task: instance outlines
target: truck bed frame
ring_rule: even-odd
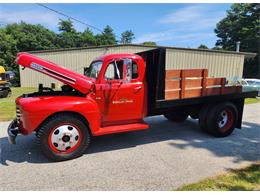
[[[226,101],[230,101],[237,107],[239,115],[238,118],[237,128],[241,128],[242,119],[244,103],[244,98],[257,97],[257,91],[247,92],[242,92],[242,86],[226,86],[226,78],[208,78],[208,70],[206,69],[173,70],[166,70],[166,48],[159,48],[153,50],[137,53],[143,57],[146,63],[146,73],[148,93],[148,116],[151,116],[160,114],[164,114],[172,110],[185,109],[189,112],[199,111],[204,104],[218,103]]]

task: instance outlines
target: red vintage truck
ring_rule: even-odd
[[[150,126],[143,121],[146,116],[163,115],[172,122],[180,122],[186,120],[188,116],[198,120],[202,130],[217,137],[224,137],[230,135],[235,128],[241,128],[244,102],[244,98],[257,96],[257,92],[242,92],[241,86],[227,86],[224,78],[209,78],[207,69],[173,70],[165,70],[165,49],[159,48],[154,50],[133,54],[113,54],[102,56],[94,60],[83,75],[74,72],[50,62],[26,53],[19,53],[17,57],[17,64],[29,68],[47,75],[64,83],[59,92],[40,84],[38,92],[22,95],[16,99],[16,108],[17,118],[8,126],[9,143],[15,143],[15,139],[18,134],[28,135],[35,132],[43,152],[50,160],[57,161],[72,159],[82,155],[87,148],[93,136],[146,129]]]

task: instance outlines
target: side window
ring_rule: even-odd
[[[137,66],[136,62],[133,61],[132,68],[132,78],[134,79],[138,78],[138,64]]]
[[[111,62],[107,67],[105,74],[105,76],[104,74],[106,80],[118,80],[123,79],[123,72],[124,70],[123,65],[124,61],[122,60],[118,60]],[[132,64],[132,79],[137,79],[139,75],[138,72],[138,67],[137,63],[133,61]]]
[[[118,79],[117,80],[123,79],[123,62],[122,60],[118,60],[118,61],[111,62],[108,66],[105,73],[105,79],[110,80]]]
[[[105,78],[106,80],[110,80],[115,79],[115,67],[113,63],[110,63],[107,68],[105,74]]]

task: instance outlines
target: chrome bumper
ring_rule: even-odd
[[[7,131],[8,135],[8,140],[10,144],[16,144],[16,140],[15,142],[16,137],[20,132],[20,131],[17,124],[17,120],[16,119],[12,121],[8,127]]]

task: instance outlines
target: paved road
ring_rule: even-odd
[[[1,162],[0,169],[0,189],[3,190],[173,190],[184,184],[194,182],[232,168],[236,168],[244,164],[254,161],[260,160],[260,104],[252,104],[245,107],[244,117],[243,130],[237,130],[230,136],[226,138],[215,138],[201,133],[195,120],[188,120],[181,124],[174,124],[168,121],[163,116],[152,117],[146,120],[151,124],[150,130],[120,134],[111,135],[95,138],[94,142],[83,157],[73,160],[64,162],[54,163],[49,162],[40,152],[36,144],[34,135],[27,137],[20,136],[17,140],[17,145],[9,145],[6,136],[6,129],[8,122],[0,123]]]

